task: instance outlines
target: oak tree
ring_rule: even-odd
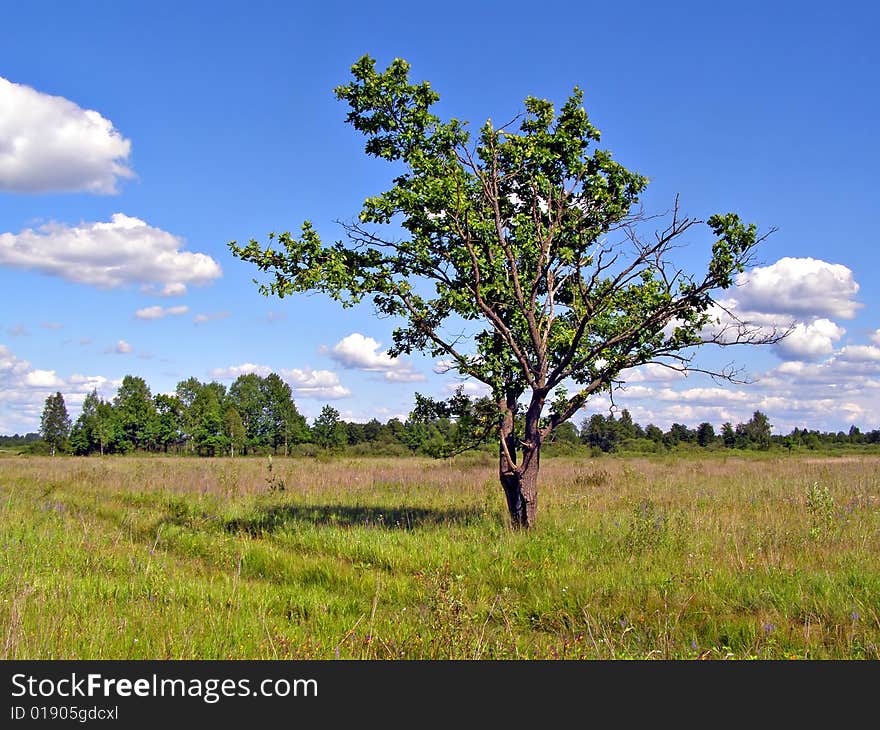
[[[721,325],[712,293],[729,287],[748,264],[762,236],[733,213],[711,215],[705,222],[680,215],[677,202],[659,226],[637,207],[648,179],[624,167],[598,146],[600,135],[584,109],[581,91],[577,87],[557,112],[550,101],[528,96],[522,113],[510,123],[498,126],[487,120],[472,140],[466,124],[458,119],[443,120],[431,110],[440,97],[427,82],[411,83],[408,63],[397,58],[383,71],[366,55],[352,66],[352,81],[335,89],[336,97],[348,105],[347,122],[366,137],[365,153],[392,163],[396,175],[389,189],[366,199],[356,220],[343,224],[345,239],[326,244],[310,221],[298,233],[270,234],[268,243],[229,244],[232,253],[270,275],[259,291],[280,297],[314,291],[325,293],[348,308],[370,297],[378,313],[401,322],[393,335],[392,356],[421,351],[442,359],[450,370],[484,383],[491,395],[493,431],[499,443],[499,474],[514,527],[530,527],[536,523],[540,447],[594,395],[612,390],[630,368],[658,362],[683,369],[695,369],[693,350],[701,344],[767,343],[779,336],[751,327],[728,312]],[[705,272],[691,276],[673,263],[674,249],[701,228],[712,237]],[[722,368],[716,375],[731,378],[734,372]]]

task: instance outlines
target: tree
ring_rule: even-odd
[[[220,390],[215,382],[201,385],[189,409],[193,426],[192,437],[196,449],[199,455],[213,456],[224,451],[227,444],[226,436],[224,430],[224,422],[221,398],[226,389]]]
[[[119,450],[126,451],[133,449],[147,449],[150,445],[150,437],[154,434],[157,415],[150,390],[143,378],[137,376],[125,375],[113,403],[113,410],[118,430],[116,434]]]
[[[727,448],[734,448],[736,441],[736,434],[732,425],[730,422],[726,422],[722,425],[721,438],[726,449]]]
[[[321,412],[314,422],[312,428],[313,441],[321,448],[328,449],[345,445],[347,441],[347,431],[338,411],[328,404],[323,407]]]
[[[47,397],[41,417],[41,423],[40,432],[43,439],[49,444],[52,457],[57,452],[65,449],[71,428],[71,423],[62,394],[57,392]]]
[[[95,388],[84,399],[80,415],[74,424],[70,434],[69,445],[75,455],[87,455],[99,447],[103,455],[103,443],[98,438],[99,433],[98,422],[99,417],[98,408],[101,401]]]
[[[707,447],[713,444],[716,440],[716,436],[713,425],[707,422],[703,422],[698,426],[696,434],[697,443],[702,447]]]
[[[769,449],[771,444],[771,425],[766,415],[760,411],[755,411],[751,419],[745,424],[738,425],[736,431],[742,438],[742,448],[755,448],[763,450]]]
[[[175,390],[175,394],[181,405],[181,424],[185,440],[189,443],[190,452],[195,450],[194,434],[198,427],[199,414],[193,409],[193,405],[203,385],[197,378],[192,377],[178,383]]]
[[[485,122],[473,144],[463,121],[443,121],[430,110],[439,97],[427,82],[410,84],[408,63],[398,58],[382,73],[366,55],[352,67],[353,81],[336,89],[336,97],[349,105],[348,122],[366,137],[365,153],[392,163],[397,174],[390,189],[365,200],[357,220],[344,224],[345,239],[326,245],[310,222],[303,223],[300,235],[271,234],[265,248],[254,239],[244,246],[229,242],[232,253],[270,275],[259,291],[282,297],[302,292],[321,291],[348,308],[370,296],[379,314],[404,321],[393,334],[392,357],[423,350],[448,362],[453,370],[488,385],[494,405],[493,428],[499,447],[499,476],[514,527],[530,527],[536,523],[540,446],[594,395],[609,391],[623,380],[628,369],[656,361],[695,371],[694,348],[703,344],[768,343],[780,337],[753,327],[714,305],[713,292],[728,288],[751,261],[754,248],[763,237],[733,213],[710,216],[705,222],[714,239],[705,275],[689,276],[672,259],[685,234],[695,234],[704,222],[680,216],[677,200],[665,229],[647,230],[653,224],[636,206],[648,180],[613,160],[609,152],[595,148],[600,136],[582,106],[582,92],[576,88],[557,113],[549,101],[528,97],[517,128]],[[725,369],[714,374],[732,379],[737,372]]]
[[[156,443],[162,447],[166,453],[170,445],[179,443],[182,435],[183,413],[183,405],[177,395],[157,394],[154,399],[157,415],[154,427],[154,436]]]
[[[228,401],[239,413],[244,428],[245,436],[243,447],[244,453],[259,446],[262,438],[261,429],[263,422],[263,413],[266,399],[266,395],[263,384],[263,378],[253,372],[239,376],[231,385],[228,392]]]
[[[289,446],[306,440],[307,425],[304,418],[298,411],[292,398],[292,390],[289,384],[283,381],[280,376],[275,373],[270,373],[262,382],[263,400],[263,430],[268,443],[277,454],[278,447],[283,445],[285,455],[289,454]]]
[[[582,424],[581,439],[591,447],[600,449],[604,452],[614,452],[621,439],[621,433],[612,413],[606,417],[600,414],[594,414]]]
[[[224,417],[224,432],[230,451],[230,456],[234,458],[237,449],[240,451],[245,441],[245,429],[240,415],[234,406],[229,406],[226,411]]]

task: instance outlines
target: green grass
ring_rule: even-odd
[[[509,531],[492,460],[460,458],[447,463],[421,459],[273,460],[271,473],[264,459],[87,458],[0,457],[0,657],[5,658],[654,658],[880,658],[880,458],[749,458],[724,456],[701,461],[664,458],[545,459],[543,466],[538,528],[526,534]]]

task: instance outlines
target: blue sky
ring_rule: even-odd
[[[335,221],[355,216],[363,199],[388,187],[392,170],[367,156],[331,89],[349,79],[349,65],[366,52],[383,65],[401,56],[441,94],[438,113],[479,123],[513,118],[528,94],[562,103],[575,84],[584,88],[586,109],[617,159],[651,178],[645,208],[664,211],[678,192],[684,212],[700,219],[728,209],[775,232],[759,251],[761,268],[727,296],[758,321],[799,327],[783,347],[736,351],[755,383],[720,386],[696,376],[678,380],[652,368],[631,375],[631,386],[614,399],[643,423],[742,421],[760,407],[779,431],[803,424],[830,429],[880,427],[880,290],[874,221],[878,197],[878,48],[874,35],[880,13],[872,3],[749,3],[579,4],[552,6],[514,3],[319,3],[28,2],[7,5],[0,37],[0,434],[36,430],[45,395],[60,389],[73,415],[92,386],[110,398],[124,374],[142,375],[155,392],[167,392],[189,375],[229,383],[237,371],[279,372],[291,383],[299,409],[311,418],[329,401],[352,420],[407,414],[415,391],[441,396],[456,384],[451,374],[434,374],[434,361],[418,356],[396,363],[383,354],[394,326],[364,306],[344,311],[319,296],[266,300],[255,291],[252,267],[231,257],[226,243],[297,228],[308,218],[328,240],[342,236]],[[705,238],[683,254],[694,267],[705,260]],[[607,410],[608,400],[596,400],[587,411]]]

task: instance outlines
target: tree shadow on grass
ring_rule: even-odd
[[[297,523],[350,528],[355,527],[394,530],[410,530],[431,526],[465,526],[484,522],[488,516],[481,508],[434,508],[330,505],[284,505],[267,508],[262,508],[255,516],[230,519],[225,522],[225,529],[232,533],[244,533],[254,536],[264,533],[276,531]]]

